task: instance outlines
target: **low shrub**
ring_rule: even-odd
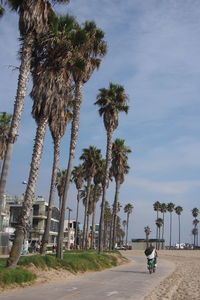
[[[14,283],[21,284],[25,282],[33,281],[36,277],[37,276],[33,273],[29,271],[22,268],[11,269],[3,267],[5,268],[2,268],[1,266],[0,271],[0,286],[4,287],[5,286]]]

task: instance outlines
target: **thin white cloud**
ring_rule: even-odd
[[[130,161],[130,165],[133,166],[133,171],[137,173],[138,172],[142,172],[142,174],[149,173],[161,175],[171,172],[173,173],[179,171],[181,172],[180,175],[181,176],[182,170],[192,169],[196,169],[200,167],[200,142],[196,138],[184,137],[176,140],[175,141],[165,142],[159,145],[153,145],[147,149],[147,151],[141,154],[136,151],[136,158],[134,158]],[[142,144],[144,143],[140,142]]]
[[[200,185],[200,180],[188,181],[170,181],[172,182],[166,181],[159,181],[151,180],[143,178],[129,177],[127,180],[127,185],[128,185],[134,188],[138,188],[143,190],[143,192],[147,192],[156,193],[162,195],[169,195],[174,196],[188,193],[193,189],[198,187],[199,189]]]

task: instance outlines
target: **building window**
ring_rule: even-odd
[[[38,220],[37,219],[33,219],[33,224],[32,222],[33,226],[33,229],[36,229],[38,225]]]
[[[38,216],[39,214],[39,205],[38,204],[34,204],[33,207],[33,214],[34,216]]]

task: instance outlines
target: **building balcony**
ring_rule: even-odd
[[[36,214],[38,215],[33,215],[33,218],[43,219],[47,219],[47,216],[44,214]]]
[[[34,227],[30,229],[29,232],[35,232],[44,233],[44,228],[42,228]]]

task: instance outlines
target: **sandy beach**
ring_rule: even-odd
[[[148,295],[143,300],[199,300],[200,298],[200,250],[159,250],[159,257],[170,261],[174,263],[176,267],[175,271],[163,281]],[[159,265],[157,270],[159,273]]]

